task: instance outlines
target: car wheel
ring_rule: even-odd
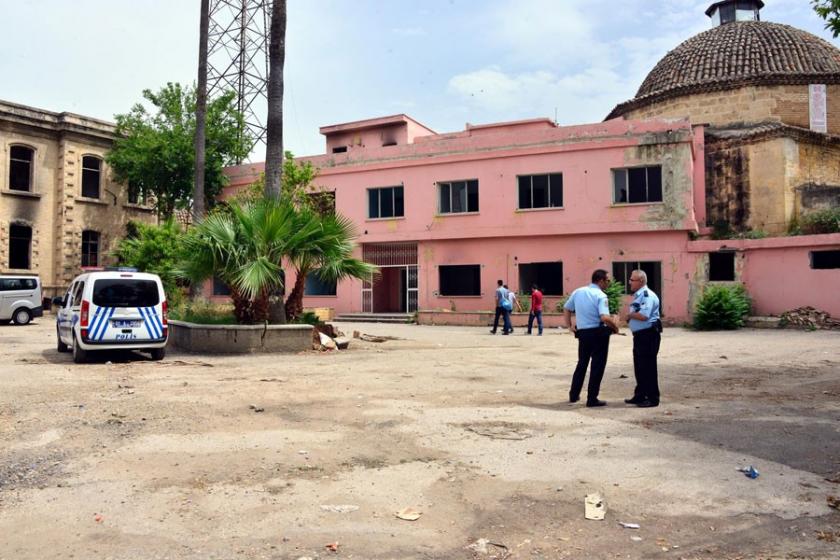
[[[87,359],[87,351],[81,348],[75,336],[74,335],[73,340],[72,351],[74,363],[80,364],[85,362]]]
[[[152,360],[159,361],[165,358],[165,347],[163,348],[154,348],[150,350]]]
[[[65,353],[69,351],[69,348],[67,344],[63,343],[60,337],[59,330],[57,326],[56,330],[57,342],[57,351],[60,353]]]
[[[29,310],[25,308],[21,308],[16,311],[13,318],[15,325],[24,325],[28,324],[31,320],[31,314]]]

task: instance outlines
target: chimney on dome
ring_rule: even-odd
[[[760,21],[760,11],[764,6],[763,0],[724,0],[713,3],[706,11],[705,14],[711,18],[714,27],[730,23],[742,21]]]

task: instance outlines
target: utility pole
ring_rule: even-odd
[[[201,0],[200,29],[198,74],[196,98],[195,160],[192,222],[197,223],[202,220],[206,212],[205,189],[206,132],[207,78],[208,31],[209,23],[209,0]]]

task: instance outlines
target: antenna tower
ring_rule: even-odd
[[[266,136],[267,86],[269,63],[269,45],[270,17],[272,5],[272,0],[210,0],[208,35],[208,63],[207,92],[210,99],[232,89],[237,95],[236,104],[245,121],[245,131],[254,142],[253,153],[257,147],[264,151]]]

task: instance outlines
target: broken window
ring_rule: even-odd
[[[8,189],[19,191],[32,191],[32,180],[34,153],[33,149],[23,146],[11,146],[10,151],[9,182]]]
[[[633,270],[639,269],[645,272],[647,276],[647,286],[658,295],[661,301],[663,296],[661,289],[662,285],[661,270],[661,262],[655,261],[636,261],[634,262],[613,262],[613,278],[624,285],[624,291],[627,295],[631,293],[629,279]]]
[[[613,195],[613,202],[617,204],[661,202],[663,198],[662,183],[662,173],[661,166],[642,167],[621,169],[613,169],[614,190]]]
[[[438,183],[439,201],[439,214],[479,212],[478,180],[466,180],[468,181],[444,182]]]
[[[559,173],[553,174],[527,175],[518,177],[518,209],[553,208],[559,208],[563,206],[563,176]]]
[[[536,284],[544,295],[563,295],[563,267],[562,262],[538,262],[536,263],[520,263],[518,267],[519,271],[519,285],[521,291],[528,293],[532,285]]]
[[[480,265],[441,265],[439,268],[439,295],[444,296],[481,296]]]
[[[337,281],[327,281],[321,278],[318,274],[318,270],[315,270],[306,275],[304,289],[304,296],[336,296],[337,292]]]
[[[332,153],[345,153],[349,150],[347,146],[338,146],[332,148]]]
[[[100,195],[101,165],[101,159],[93,156],[84,156],[82,159],[82,196],[86,198],[91,198],[98,199]]]
[[[735,253],[730,251],[728,252],[717,252],[709,253],[709,281],[735,281]]]
[[[380,218],[385,218],[400,217],[404,216],[403,186],[395,186],[393,187],[388,187],[368,189],[369,207],[368,217],[373,219]]]
[[[822,251],[813,251],[810,253],[811,265],[811,269],[836,269],[840,268],[840,250],[826,250]]]
[[[82,246],[81,267],[95,267],[99,266],[98,255],[99,255],[100,233],[92,230],[86,230],[82,232]]]
[[[31,256],[32,228],[28,226],[17,224],[11,224],[9,232],[9,269],[27,270],[31,268]]]

